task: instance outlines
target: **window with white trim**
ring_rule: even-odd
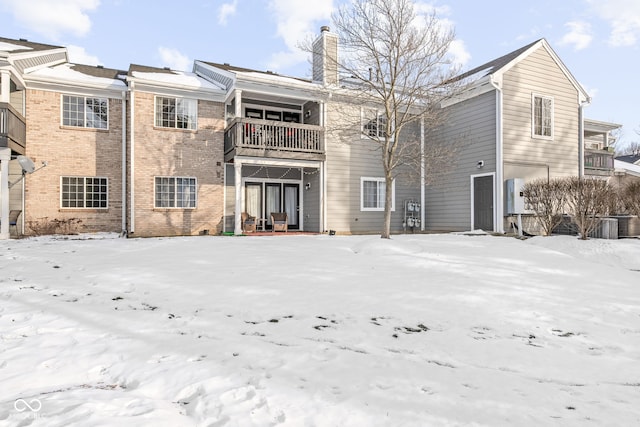
[[[61,208],[99,209],[104,209],[108,208],[108,179],[105,177],[75,177],[63,176],[61,179]]]
[[[182,129],[197,130],[197,99],[175,98],[155,96],[155,127]]]
[[[385,179],[383,178],[361,177],[361,211],[384,211],[386,188]],[[391,197],[392,203],[391,210],[395,211],[395,179],[392,182],[392,193]]]
[[[384,138],[386,130],[386,124],[387,122],[386,115],[378,110],[363,108],[362,111],[362,135],[373,139]]]
[[[553,139],[553,98],[551,97],[532,94],[532,136],[538,138]]]
[[[155,177],[155,208],[196,208],[197,192],[197,182],[195,177]]]
[[[62,95],[62,122],[63,126],[68,126],[99,129],[108,129],[108,99],[104,98],[86,97],[80,96]]]

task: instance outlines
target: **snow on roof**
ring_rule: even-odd
[[[187,86],[198,88],[214,90],[220,90],[221,87],[206,80],[201,78],[193,73],[172,70],[170,73],[166,72],[148,72],[132,71],[132,76],[141,79],[176,85]]]
[[[640,165],[638,165],[626,162],[619,160],[614,160],[614,168],[617,169],[623,170],[626,172],[632,174],[630,175],[640,176]]]
[[[94,76],[77,71],[73,69],[74,64],[65,63],[57,66],[40,69],[29,74],[31,76],[44,77],[59,80],[71,81],[88,84],[99,85],[106,87],[111,86],[119,86],[126,87],[126,84],[122,81],[115,79]]]
[[[297,84],[311,84],[311,82],[300,79],[299,78],[284,76],[276,74],[267,73],[256,71],[253,72],[249,71],[234,71],[236,75],[240,77],[244,76],[249,78],[266,80],[278,83]]]
[[[0,51],[9,52],[17,50],[31,50],[32,48],[26,46],[20,45],[4,42],[0,42]]]

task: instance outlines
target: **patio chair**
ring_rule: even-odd
[[[277,231],[283,231],[288,232],[288,217],[286,212],[272,212],[271,214],[272,232]]]
[[[9,228],[11,231],[11,227],[14,227],[16,235],[20,237],[19,231],[17,225],[18,223],[18,219],[22,211],[20,210],[11,210],[9,214]]]
[[[256,217],[250,215],[246,212],[242,212],[241,215],[242,224],[242,228],[244,232],[255,232],[256,230]]]

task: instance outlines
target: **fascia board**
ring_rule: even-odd
[[[582,102],[590,100],[588,93],[584,89],[578,82],[560,58],[545,39],[541,39],[538,43],[536,43],[502,68],[494,73],[494,81],[502,81],[503,75],[520,62],[529,56],[533,52],[541,47],[545,49],[559,68],[576,89],[579,94],[579,102]]]
[[[219,102],[225,102],[226,92],[221,89],[219,90],[206,89],[201,87],[197,87],[181,85],[162,83],[136,78],[127,77],[128,82],[134,83],[136,91],[146,92],[160,95],[184,97]]]
[[[120,97],[122,92],[127,90],[127,86],[123,84],[104,85],[92,84],[85,82],[54,80],[46,78],[31,76],[27,76],[25,80],[27,89],[34,89],[59,92],[72,94],[91,95],[111,97]]]
[[[265,82],[238,80],[235,88],[241,90],[244,92],[252,92],[267,95],[278,96],[305,101],[313,100],[320,101],[326,99],[327,95],[327,91],[323,90],[319,87],[287,87],[274,85],[273,81]]]

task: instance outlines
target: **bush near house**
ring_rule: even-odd
[[[566,181],[562,179],[539,179],[526,183],[523,189],[523,195],[528,208],[534,212],[545,236],[551,235],[553,230],[562,222],[563,214],[563,209],[566,202]]]
[[[624,207],[627,213],[640,217],[640,181],[632,181],[622,188],[620,195],[621,200]]]
[[[616,191],[607,181],[596,179],[588,179],[576,177],[563,178],[566,194],[566,204],[567,212],[577,227],[581,239],[586,240],[591,232],[597,227],[603,217],[607,216],[610,212],[611,206],[615,205]]]
[[[48,216],[27,222],[27,226],[35,236],[59,234],[68,235],[78,234],[78,230],[82,224],[82,220],[78,218],[56,219],[49,220]]]

